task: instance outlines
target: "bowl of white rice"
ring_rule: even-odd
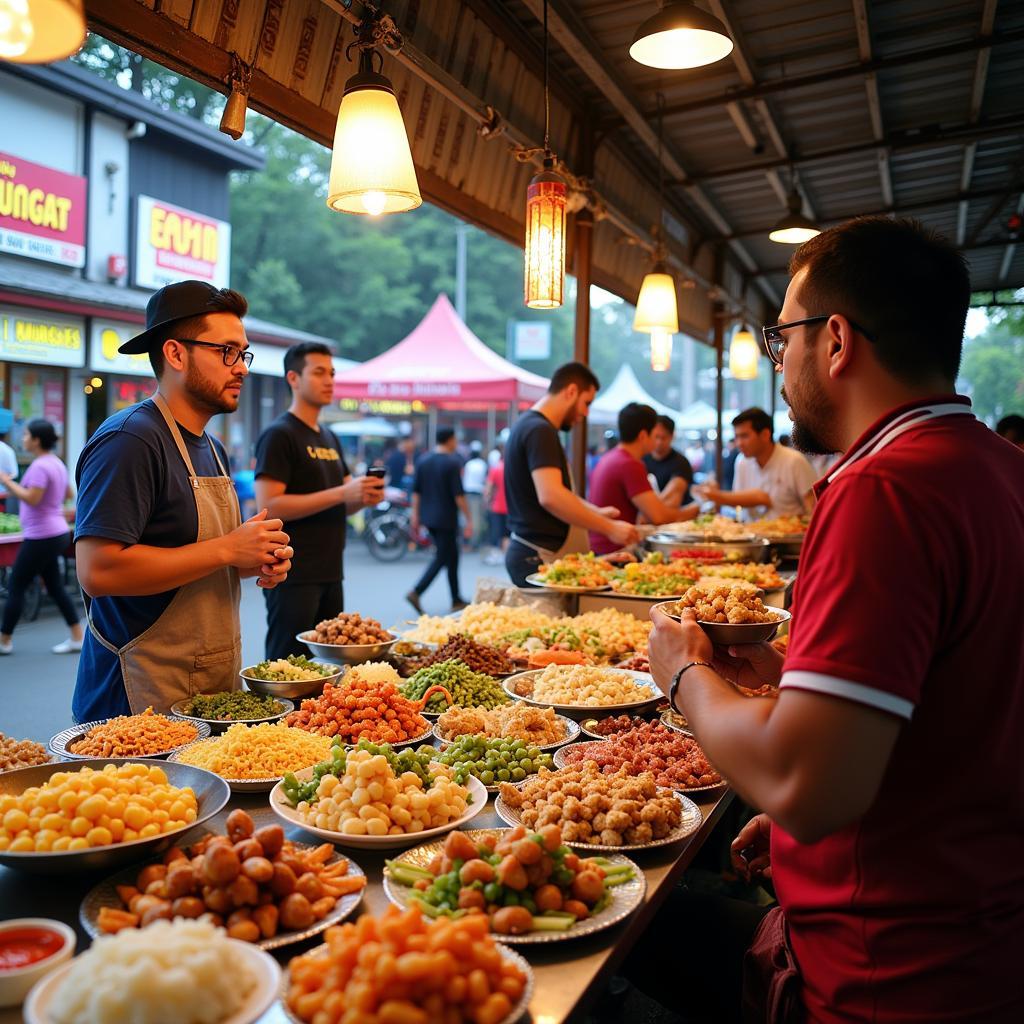
[[[252,944],[228,938],[223,930],[198,920],[157,921],[143,930],[129,929],[98,939],[86,952],[40,981],[30,992],[23,1008],[26,1024],[163,1024],[188,1021],[194,1024],[253,1024],[276,1000],[281,970],[275,959]]]

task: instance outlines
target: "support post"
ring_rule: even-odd
[[[723,449],[724,359],[725,309],[722,303],[716,299],[712,307],[714,342],[716,354],[716,421],[715,466],[716,480],[721,487],[723,469]],[[722,247],[718,245],[715,249],[713,274],[716,289],[721,289],[724,267]]]
[[[574,350],[574,360],[589,365],[590,357],[590,296],[592,269],[593,216],[589,210],[582,210],[575,215],[575,271],[577,291],[576,296]],[[572,463],[575,491],[582,497],[586,496],[587,419],[583,419],[574,427],[572,437]]]

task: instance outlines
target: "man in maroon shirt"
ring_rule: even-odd
[[[780,906],[762,921],[746,958],[747,1020],[1005,1023],[1024,1021],[1024,627],[1024,456],[974,419],[968,400],[954,393],[970,286],[964,258],[944,241],[914,222],[864,218],[824,232],[796,251],[779,325],[764,330],[769,353],[783,373],[797,446],[810,453],[840,451],[846,454],[815,487],[818,500],[803,550],[786,661],[766,644],[718,651],[691,617],[678,623],[657,612],[649,649],[654,676],[688,718],[709,758],[746,801],[764,811],[733,843],[741,869],[770,867]],[[778,700],[744,698],[733,685],[767,682],[780,683]]]
[[[621,522],[636,523],[639,511],[649,523],[658,524],[691,519],[697,515],[699,507],[695,502],[682,509],[666,503],[653,488],[643,457],[654,450],[652,434],[659,418],[651,406],[633,402],[623,407],[618,416],[619,443],[599,460],[592,473],[589,484],[589,499],[599,507],[615,507]],[[590,531],[589,538],[592,550],[599,554],[606,554],[618,549],[617,545],[604,535]]]

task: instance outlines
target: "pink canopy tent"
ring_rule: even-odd
[[[336,399],[400,399],[434,405],[463,402],[488,403],[534,402],[546,392],[549,380],[524,370],[496,354],[474,335],[460,318],[446,295],[441,292],[420,324],[405,338],[377,357],[339,373],[336,377],[334,393]]]

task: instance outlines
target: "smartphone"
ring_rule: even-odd
[[[372,467],[367,470],[367,476],[383,480],[386,474],[386,469],[382,467]]]

